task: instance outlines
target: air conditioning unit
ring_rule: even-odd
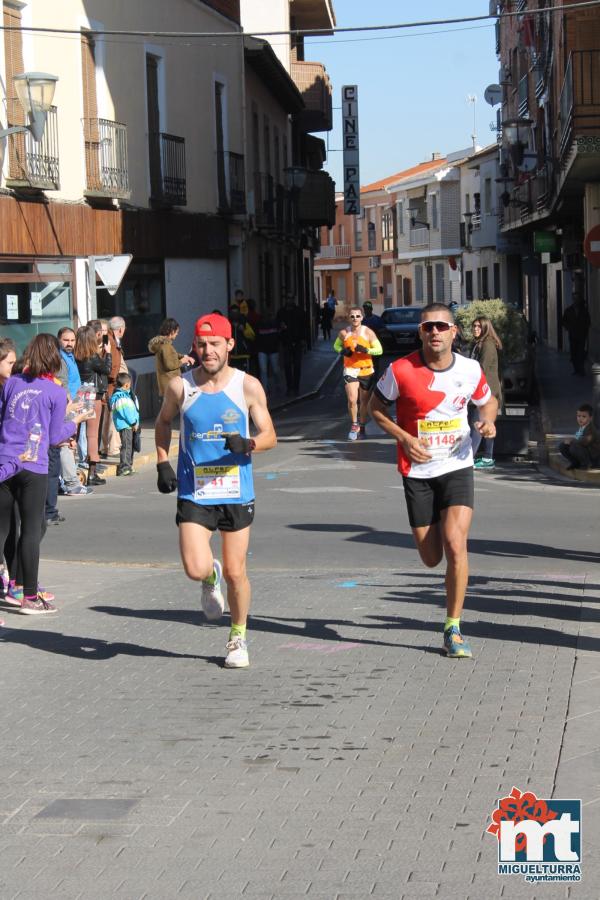
[[[379,268],[381,264],[381,257],[379,256],[372,256],[368,258],[368,262],[369,268]]]

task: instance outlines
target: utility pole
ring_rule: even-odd
[[[473,131],[471,135],[473,146],[473,151],[477,150],[476,149],[476,142],[477,138],[476,131],[476,108],[477,96],[473,94],[469,94],[467,97],[467,102],[473,105]]]

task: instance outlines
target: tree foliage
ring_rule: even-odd
[[[482,315],[490,319],[503,344],[503,357],[505,361],[518,360],[527,352],[528,334],[528,327],[525,318],[520,310],[507,304],[502,299],[492,299],[488,300],[477,300],[456,311],[456,320],[461,327],[466,340],[472,343],[473,339],[471,326],[474,320]]]

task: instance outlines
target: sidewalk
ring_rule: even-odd
[[[592,403],[593,391],[591,374],[581,377],[572,374],[570,362],[567,354],[540,345],[536,355],[536,368],[540,397],[540,403],[544,441],[543,454],[547,458],[549,466],[570,479],[600,485],[600,469],[566,471],[567,463],[558,452],[557,447],[560,441],[573,436],[576,429],[575,412],[580,403]]]
[[[268,391],[269,410],[273,412],[306,399],[318,393],[329,374],[339,362],[339,355],[332,349],[333,341],[323,341],[320,337],[314,343],[312,348],[303,354],[300,388],[297,396],[287,396],[284,379],[283,370],[281,374],[282,383],[275,389]],[[141,446],[142,452],[134,456],[134,465],[136,469],[155,463],[154,434],[154,419],[142,422]],[[112,456],[103,465],[102,477],[116,476],[117,460]],[[174,429],[170,455],[177,455],[179,432]]]

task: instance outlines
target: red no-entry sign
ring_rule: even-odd
[[[586,236],[584,243],[584,252],[585,256],[592,266],[600,268],[600,225],[593,226]]]

